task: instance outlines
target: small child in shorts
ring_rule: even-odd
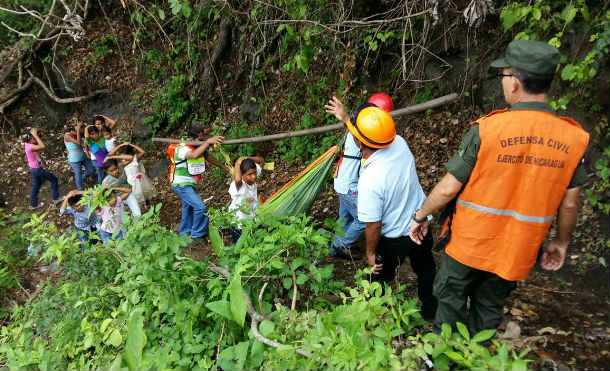
[[[258,207],[257,186],[256,181],[261,171],[261,167],[264,162],[263,158],[259,156],[253,157],[241,157],[236,161],[234,169],[233,180],[230,186],[229,190],[232,200],[228,211],[235,211],[236,218],[239,220],[253,218],[257,207]],[[237,228],[233,227],[230,230],[233,241],[235,244],[241,235],[241,225],[238,225]]]
[[[90,209],[88,205],[78,205],[82,198],[83,191],[73,190],[66,195],[60,207],[60,215],[73,215],[74,219],[74,226],[76,230],[78,239],[81,241],[81,250],[83,250],[89,245],[96,240],[90,240],[89,233],[96,231],[96,217],[95,213],[90,213]]]

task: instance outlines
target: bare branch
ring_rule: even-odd
[[[60,36],[62,34],[60,33],[55,35],[47,38],[40,38],[35,35],[32,33],[25,33],[17,30],[11,27],[4,22],[1,22],[2,25],[11,31],[23,37],[30,37],[40,41],[47,41],[52,40]]]
[[[264,316],[266,315],[264,310],[263,303],[263,295],[266,288],[268,284],[268,282],[265,282],[262,287],[258,297],[259,309],[261,314]]]
[[[264,316],[255,311],[247,291],[243,290],[247,306],[247,312],[252,320],[251,327],[252,332],[255,338],[265,344],[275,348],[289,348],[290,346],[282,344],[273,340],[266,338],[258,331],[258,324],[265,319],[271,319],[271,316]],[[221,275],[226,278],[230,278],[230,273],[227,269],[209,264],[208,269],[211,271]],[[310,357],[309,353],[301,349],[295,349],[296,353],[308,358]],[[264,290],[266,283],[261,291],[261,297]]]
[[[39,31],[37,35],[38,39],[40,37],[48,21],[54,10],[56,2],[56,0],[53,0],[49,11],[46,18],[44,19]]]
[[[58,103],[63,103],[61,104],[79,102],[84,100],[89,99],[97,95],[109,92],[109,89],[105,89],[97,90],[85,96],[74,97],[70,98],[60,98],[55,95],[44,83],[44,82],[37,77],[32,75],[30,71],[30,78],[34,80],[38,85],[42,87],[46,94],[53,100]]]
[[[293,283],[293,296],[291,306],[291,310],[295,311],[296,306],[297,291],[296,276],[294,270],[292,273]]]

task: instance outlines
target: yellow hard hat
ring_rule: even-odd
[[[388,147],[393,141],[396,135],[395,123],[391,115],[382,108],[374,107],[366,107],[356,113],[355,118],[350,118],[347,122],[347,126],[351,133],[361,142],[368,147],[378,149]],[[353,124],[352,120],[356,121]]]

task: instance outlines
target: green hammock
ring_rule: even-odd
[[[281,188],[261,205],[257,210],[257,215],[273,215],[277,217],[295,215],[308,211],[317,196],[332,165],[334,159],[339,147],[333,146],[321,156],[313,162],[288,183]]]

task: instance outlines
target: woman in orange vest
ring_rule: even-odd
[[[572,119],[557,116],[546,102],[548,92],[559,58],[558,50],[544,42],[527,40],[516,40],[509,44],[504,58],[494,61],[492,67],[501,69],[500,77],[505,99],[511,108],[493,112],[473,123],[463,139],[458,151],[447,164],[448,173],[435,187],[422,206],[414,215],[410,236],[416,243],[420,244],[428,229],[427,216],[450,204],[443,230],[446,246],[434,284],[434,293],[439,302],[434,325],[439,328],[442,323],[464,322],[474,332],[497,327],[501,321],[505,299],[516,286],[516,281],[525,279],[536,261],[539,250],[556,215],[558,220],[558,233],[543,249],[541,264],[543,269],[558,270],[563,264],[571,233],[575,225],[579,207],[579,191],[586,181],[586,175],[582,161],[590,136]],[[467,299],[471,305],[467,313]]]

